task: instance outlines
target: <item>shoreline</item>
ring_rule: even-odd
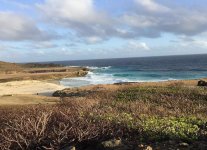
[[[161,84],[159,85],[171,83],[183,82],[185,84],[193,84],[198,81],[201,80],[207,80],[207,77],[203,78],[199,78],[189,79],[181,79],[165,80],[149,81],[131,81],[111,83],[101,84],[103,83],[99,84],[90,84],[81,86],[69,87],[72,88],[80,88],[84,87],[97,86],[115,85],[117,86],[118,85],[138,85],[143,84],[141,85],[147,84],[145,85],[157,84]]]
[[[68,88],[54,92],[53,96],[56,97],[76,97],[87,96],[85,95],[90,96],[91,94],[103,92],[106,94],[107,93],[116,92],[123,89],[137,88],[142,87],[167,87],[165,88],[170,87],[197,87],[198,81],[201,80],[207,80],[206,78],[201,78],[203,79],[184,80],[174,80],[158,82],[128,82],[112,84],[106,84],[90,85],[78,87]]]
[[[122,86],[135,85],[148,86],[152,86],[154,85],[159,86],[171,84],[175,83],[181,83],[185,85],[196,85],[199,80],[207,80],[207,78],[202,78],[198,79],[194,79],[178,80],[158,81],[153,81],[145,82],[147,81],[139,82],[122,82],[110,84],[94,84],[77,87],[73,87],[65,86],[60,84],[60,80],[54,79],[56,80],[30,80],[12,81],[8,82],[0,83],[0,96],[5,95],[27,94],[36,95],[43,95],[48,96],[47,94],[45,95],[44,93],[50,93],[49,97],[50,96],[56,91],[59,90],[63,90],[69,88],[73,89],[73,88],[77,89],[81,89],[93,87],[105,87],[109,86],[110,87],[115,86],[113,87]]]
[[[145,87],[162,87],[177,86],[196,87],[199,80],[207,80],[207,78],[201,78],[203,79],[183,80],[175,80],[155,82],[128,82],[112,84],[106,84],[90,85],[78,87],[69,87],[61,85],[60,86],[59,80],[47,80],[41,81],[35,80],[31,80],[13,81],[4,83],[0,83],[0,106],[3,105],[18,105],[39,104],[52,104],[60,102],[59,96],[63,94],[61,93],[65,93],[67,97],[74,96],[74,92],[77,97],[78,97],[82,95],[90,95],[90,93],[109,92],[114,92],[118,90],[120,90],[124,88]],[[53,96],[53,94],[57,91],[61,92]]]

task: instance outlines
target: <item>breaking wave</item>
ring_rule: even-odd
[[[70,87],[77,87],[91,85],[106,84],[110,84],[126,82],[149,82],[162,81],[173,80],[177,80],[172,78],[162,79],[158,79],[153,78],[149,79],[145,79],[141,77],[133,75],[133,74],[126,76],[123,74],[119,74],[119,76],[115,75],[117,74],[110,71],[105,71],[108,69],[112,68],[111,67],[111,66],[108,67],[87,67],[92,71],[89,71],[87,75],[85,77],[67,78],[61,80],[60,83],[62,85]],[[101,70],[105,70],[104,72],[100,71]]]

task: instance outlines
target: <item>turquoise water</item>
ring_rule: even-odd
[[[149,82],[162,81],[175,80],[190,79],[194,79],[207,77],[207,72],[205,71],[200,72],[192,71],[130,71],[118,68],[112,67],[108,68],[110,69],[101,69],[103,68],[92,69],[86,77],[73,78],[60,80],[62,85],[76,87],[88,85],[105,84],[110,84],[124,82]]]
[[[94,60],[78,61],[69,61],[57,62],[67,66],[82,66],[89,67],[90,71],[87,76],[83,77],[66,79],[61,80],[61,84],[67,86],[76,87],[88,85],[103,84],[110,84],[122,82],[146,82],[159,81],[176,80],[191,79],[195,79],[207,77],[207,55],[189,55],[185,56],[179,56],[157,57],[135,58],[113,59]]]

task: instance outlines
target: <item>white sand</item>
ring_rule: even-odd
[[[43,94],[47,95],[52,93],[57,90],[61,90],[67,87],[60,85],[52,83],[45,82],[41,81],[31,80],[27,80],[25,81],[15,81],[4,83],[0,83],[0,95],[18,94]]]

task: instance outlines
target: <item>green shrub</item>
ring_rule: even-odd
[[[152,117],[150,118],[144,118],[142,126],[143,130],[146,134],[151,140],[173,139],[179,139],[183,140],[190,141],[198,139],[199,135],[200,127],[203,125],[205,125],[205,121],[199,120],[201,119],[191,118],[187,118],[183,117],[177,118],[173,117],[167,118],[162,118]]]
[[[135,101],[137,100],[148,101],[156,99],[159,99],[164,96],[172,97],[176,98],[181,97],[186,98],[190,100],[194,100],[198,101],[199,100],[203,100],[207,101],[207,92],[205,89],[199,88],[181,87],[177,86],[174,86],[170,87],[145,87],[131,88],[118,91],[116,98],[116,100],[121,101]]]

